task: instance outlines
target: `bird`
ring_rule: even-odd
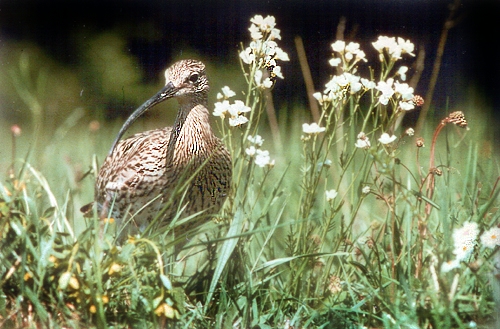
[[[114,218],[119,225],[125,224],[130,228],[129,232],[137,232],[143,230],[159,215],[161,225],[168,225],[175,218],[191,216],[198,219],[188,222],[187,226],[181,226],[179,230],[185,230],[201,223],[211,214],[218,214],[230,190],[232,175],[232,160],[229,152],[220,138],[215,135],[211,127],[208,106],[209,83],[204,64],[199,60],[187,59],[176,62],[166,69],[165,74],[166,83],[164,87],[135,110],[124,123],[114,141],[108,154],[99,170],[95,185],[94,205],[100,218]],[[122,140],[122,136],[134,121],[155,105],[171,98],[176,98],[179,104],[179,109],[173,126],[141,132]],[[131,220],[124,223],[125,218]]]

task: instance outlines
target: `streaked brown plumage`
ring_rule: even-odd
[[[145,227],[167,204],[172,196],[171,204],[161,218],[163,224],[168,224],[175,215],[180,207],[185,206],[181,218],[203,211],[204,216],[217,213],[225,200],[231,184],[231,158],[221,140],[215,136],[210,126],[207,99],[209,87],[204,64],[195,60],[180,60],[165,71],[166,86],[134,112],[123,125],[113,145],[98,174],[95,189],[95,199],[101,219],[111,216],[120,221],[131,216],[135,228]],[[179,101],[180,107],[173,127],[146,131],[119,141],[126,129],[143,113],[156,104],[173,97]],[[173,196],[174,191],[190,179],[183,198],[183,191]]]

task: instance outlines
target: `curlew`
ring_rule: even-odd
[[[175,63],[165,71],[166,84],[162,89],[133,112],[121,128],[97,176],[95,187],[95,203],[101,218],[114,217],[120,224],[125,218],[130,219],[129,232],[135,232],[144,228],[160,213],[161,225],[168,224],[182,210],[181,217],[202,213],[206,216],[196,216],[199,220],[188,222],[197,225],[201,219],[218,212],[227,196],[231,182],[232,165],[229,153],[220,139],[214,135],[209,120],[209,112],[207,108],[209,87],[204,63],[194,60],[182,60]],[[146,111],[155,105],[170,98],[176,98],[180,106],[173,126],[139,133],[123,140],[119,140],[131,124]],[[187,184],[185,191],[179,191],[180,186]]]

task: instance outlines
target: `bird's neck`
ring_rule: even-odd
[[[207,143],[212,143],[215,136],[210,125],[209,110],[208,112],[206,101],[196,104],[184,104],[180,102],[181,107],[178,112],[177,117],[171,131],[170,138],[167,149],[167,159],[173,159],[175,150],[185,149],[194,150],[204,150]]]

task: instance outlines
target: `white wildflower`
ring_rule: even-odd
[[[251,146],[250,147],[245,149],[245,153],[251,157],[253,157],[256,153],[257,149],[253,145]]]
[[[394,93],[394,91],[392,87],[393,83],[394,80],[391,78],[387,80],[387,82],[383,81],[379,81],[376,87],[374,87],[382,93],[379,97],[379,102],[384,105],[387,105],[389,100],[392,96]]]
[[[391,136],[387,133],[383,133],[379,139],[377,140],[383,144],[388,144],[393,142],[397,137],[394,135]]]
[[[275,46],[277,47],[274,47],[274,58],[275,60],[288,61],[290,60],[288,54],[279,47]]]
[[[398,69],[397,73],[401,78],[402,81],[406,81],[406,72],[408,71],[408,67],[406,66],[402,66]]]
[[[328,202],[333,200],[338,194],[338,192],[336,190],[332,189],[333,190],[329,190],[325,191],[326,199]]]
[[[253,24],[252,23],[250,27],[248,30],[250,31],[251,37],[254,40],[259,40],[263,38],[263,36],[260,29],[257,25]]]
[[[221,90],[222,90],[222,93],[218,93],[217,95],[217,99],[220,100],[224,99],[228,99],[236,95],[234,91],[231,90],[228,86],[224,86]]]
[[[221,102],[216,102],[215,105],[213,113],[214,116],[218,116],[222,118],[224,118],[227,113],[229,113],[231,106],[227,100],[225,100]]]
[[[339,58],[333,58],[329,60],[329,63],[332,67],[336,67],[341,63],[341,59]]]
[[[309,134],[317,134],[325,131],[326,129],[325,127],[321,127],[316,123],[309,124],[305,123],[302,125],[303,131],[304,133]]]
[[[415,54],[413,54],[414,48],[414,44],[409,41],[411,40],[404,40],[403,38],[399,37],[398,37],[397,41],[400,48],[403,54],[406,53],[410,55],[411,56],[415,56]]]
[[[230,126],[238,126],[246,123],[250,120],[241,114],[251,111],[251,108],[245,105],[242,101],[238,100],[236,100],[233,105],[232,103],[229,108],[228,111],[231,117],[229,118],[229,122]]]
[[[264,139],[259,135],[253,136],[249,135],[247,138],[250,143],[251,143],[258,146],[262,146]]]
[[[380,53],[382,53],[385,48],[389,53],[393,52],[396,47],[398,46],[396,41],[394,37],[380,36],[379,36],[376,42],[373,42],[372,44],[376,50]]]
[[[272,71],[273,75],[282,79],[284,79],[284,77],[282,73],[281,72],[281,67],[279,66],[275,66]]]
[[[361,78],[360,81],[363,86],[367,89],[372,89],[376,87],[375,81],[374,83],[373,81],[363,78]]]
[[[369,194],[371,190],[370,186],[367,185],[362,188],[362,193],[365,194]]]
[[[465,222],[462,228],[455,229],[453,233],[454,246],[454,250],[453,252],[458,260],[463,260],[467,258],[472,252],[476,243],[476,239],[479,232],[478,224],[474,222]]]
[[[259,28],[261,32],[268,34],[269,34],[269,39],[272,40],[277,39],[281,39],[280,32],[280,30],[275,28],[276,23],[275,22],[275,17],[273,16],[268,16],[264,18],[260,15],[257,15],[250,19],[250,20],[255,26]]]
[[[491,248],[491,249],[497,247],[495,246],[500,246],[500,228],[496,227],[492,227],[492,228],[482,234],[480,238],[481,243],[484,247]]]
[[[250,120],[244,116],[240,115],[238,116],[229,118],[229,125],[235,127],[235,126],[239,126],[244,124],[248,122]]]
[[[345,49],[345,41],[339,40],[338,40],[331,44],[332,50],[339,53],[343,53]]]
[[[368,148],[371,146],[369,139],[364,132],[360,132],[357,137],[358,139],[356,143],[355,144],[356,147],[361,148],[367,149]]]
[[[239,53],[239,55],[243,62],[247,64],[252,64],[255,60],[255,55],[250,47],[247,47],[247,48]]]
[[[399,104],[399,108],[400,108],[405,111],[408,111],[414,109],[415,106],[414,106],[413,102],[405,101],[400,101]]]
[[[263,82],[262,80],[263,74],[262,70],[256,70],[254,77],[255,82],[258,88],[268,89],[272,87],[273,83],[270,78],[265,78]]]
[[[274,164],[274,159],[272,162],[269,155],[269,152],[270,151],[257,149],[256,151],[255,164],[260,167],[271,166],[275,165]]]
[[[399,94],[401,95],[403,101],[409,101],[413,99],[414,95],[414,89],[411,87],[406,83],[400,83],[396,80],[394,83],[394,91]]]

